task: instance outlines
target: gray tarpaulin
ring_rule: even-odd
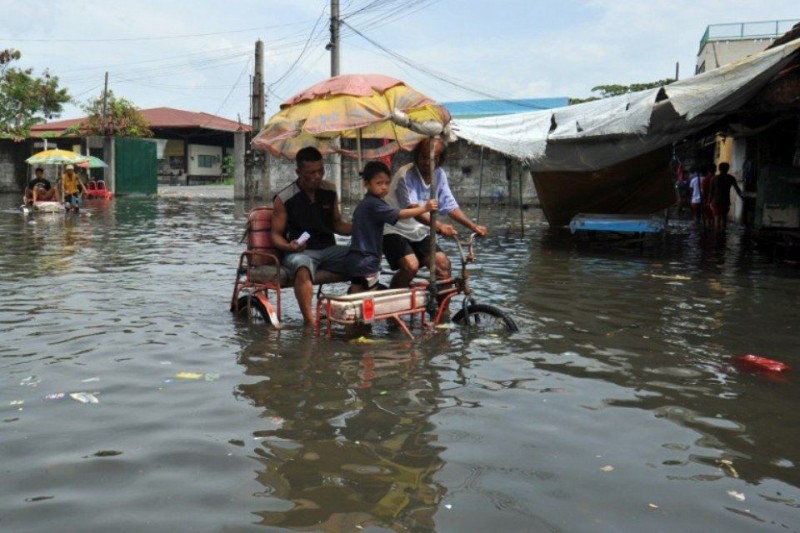
[[[800,47],[800,41],[793,42],[750,56],[739,61],[663,87],[555,109],[474,119],[453,120],[452,129],[459,138],[526,161],[532,170],[567,171],[586,171],[600,169],[669,144],[711,124],[722,116],[740,107],[765,85],[792,57]]]
[[[531,170],[541,206],[549,222],[555,225],[565,225],[576,213],[649,213],[669,206],[675,201],[668,166],[670,157],[666,147],[710,125],[738,109],[759,92],[799,52],[800,40],[796,40],[705,73],[658,88],[555,109],[475,119],[453,120],[452,129],[457,137],[526,162]]]

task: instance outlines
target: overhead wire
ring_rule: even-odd
[[[386,56],[440,81],[449,85],[470,93],[488,98],[494,100],[502,101],[510,104],[532,109],[545,109],[544,106],[533,104],[527,104],[514,99],[499,96],[488,91],[476,88],[465,81],[457,79],[435,71],[416,62],[388,48],[367,36],[363,33],[345,21],[341,23],[347,26],[353,32],[383,52]]]

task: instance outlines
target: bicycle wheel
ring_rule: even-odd
[[[236,313],[237,317],[245,318],[252,322],[270,324],[271,322],[266,309],[260,300],[253,296],[249,295],[239,296],[238,303],[238,312]]]
[[[467,307],[468,320],[463,309],[457,312],[452,321],[460,325],[467,326],[481,331],[488,332],[502,330],[510,332],[514,332],[518,331],[518,327],[511,317],[503,311],[492,305],[486,304],[472,304]]]

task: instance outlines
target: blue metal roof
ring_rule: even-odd
[[[510,100],[481,100],[454,102],[444,102],[443,104],[454,118],[472,118],[497,115],[503,115],[562,107],[568,105],[568,97],[553,97],[549,98],[514,99]]]

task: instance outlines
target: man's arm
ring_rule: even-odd
[[[341,235],[352,235],[352,223],[348,222],[344,222],[341,217],[341,214],[338,206],[338,202],[335,202],[334,207],[334,231]]]
[[[276,248],[285,252],[297,252],[305,249],[306,244],[300,244],[295,240],[290,242],[286,240],[285,235],[287,220],[287,211],[281,199],[276,197],[273,204],[273,212],[271,222],[272,226],[271,231],[271,235],[272,241]]]
[[[740,198],[743,198],[743,194],[742,191],[738,185],[737,180],[733,175],[731,180],[734,188]]]
[[[487,235],[489,231],[486,226],[478,225],[471,221],[459,207],[448,213],[448,216],[471,231],[481,236]]]

